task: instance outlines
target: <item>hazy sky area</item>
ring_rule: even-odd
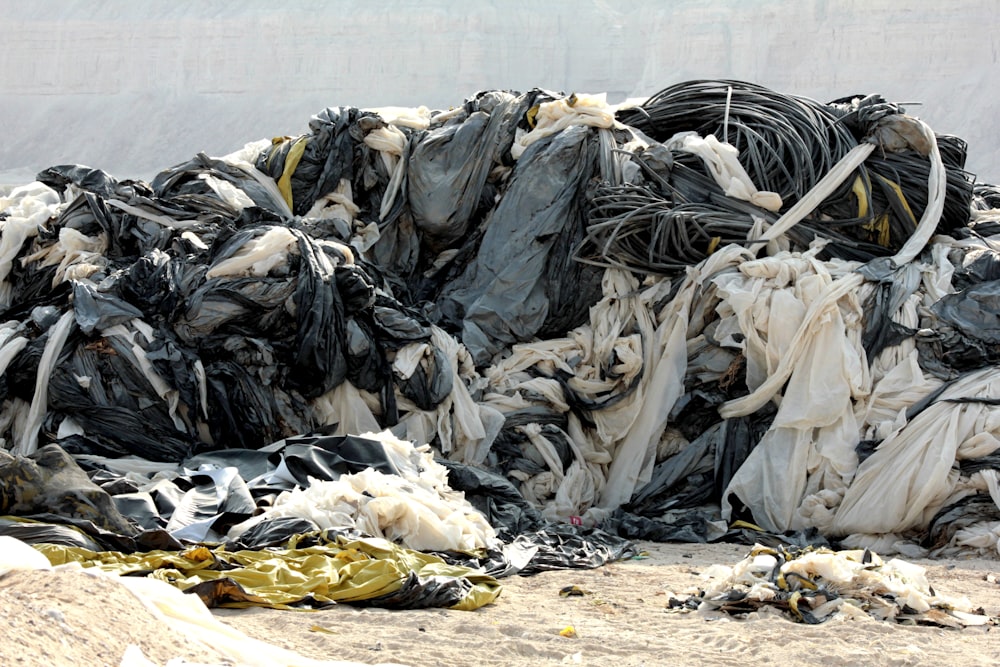
[[[399,0],[384,2],[337,0],[276,3],[269,0],[141,2],[118,0],[0,0],[0,131],[0,183],[24,182],[53,164],[77,163],[104,169],[119,177],[150,178],[159,170],[186,160],[200,151],[219,156],[260,138],[306,133],[309,117],[327,106],[456,106],[481,89],[501,88],[521,91],[536,87],[565,92],[608,93],[610,101],[649,94],[688,79],[735,78],[824,101],[855,94],[879,93],[927,121],[937,132],[960,135],[969,145],[968,167],[982,182],[1000,182],[998,6],[995,0],[899,1],[877,0],[671,0],[550,0],[544,3],[515,0]]]

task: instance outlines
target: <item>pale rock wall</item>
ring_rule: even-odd
[[[201,151],[218,156],[259,138],[306,132],[309,116],[327,106],[425,105],[436,109],[456,105],[480,89],[501,88],[523,91],[535,87],[567,92],[607,92],[611,101],[646,95],[684,79],[737,78],[824,101],[858,93],[880,93],[892,101],[921,103],[906,106],[940,132],[957,134],[969,143],[969,168],[985,182],[1000,182],[998,59],[1000,3],[993,0],[910,1],[870,0],[628,0],[532,0],[273,1],[269,0],[140,2],[124,0],[0,0],[0,183],[28,181],[39,169],[66,162],[103,168],[117,176],[146,178]]]

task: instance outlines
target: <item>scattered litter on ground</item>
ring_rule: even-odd
[[[679,612],[696,610],[708,616],[722,614],[743,617],[766,608],[778,610],[793,621],[810,624],[819,624],[830,620],[867,617],[909,625],[930,625],[954,629],[997,624],[1000,620],[973,606],[969,599],[937,594],[926,577],[924,567],[896,558],[886,561],[870,550],[777,549],[756,545],[745,558],[734,566],[714,565],[701,575],[706,583],[704,589],[692,595],[670,598],[669,610]]]

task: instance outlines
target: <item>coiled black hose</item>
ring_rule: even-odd
[[[624,109],[617,114],[618,120],[639,130],[657,141],[664,142],[677,133],[691,131],[703,136],[712,135],[735,146],[751,179],[758,189],[777,192],[787,207],[806,194],[857,142],[848,128],[838,122],[838,116],[824,105],[810,99],[777,93],[759,85],[733,80],[695,80],[671,86],[650,97],[641,107]]]

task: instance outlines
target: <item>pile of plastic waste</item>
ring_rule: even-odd
[[[971,626],[995,625],[998,620],[973,607],[968,599],[937,594],[928,580],[924,567],[899,559],[884,560],[870,550],[778,549],[755,545],[746,558],[733,566],[714,565],[703,573],[704,588],[693,594],[670,598],[669,608],[675,612],[696,611],[709,616],[724,614],[741,617],[764,610],[775,610],[791,620],[808,624],[818,624],[834,619],[871,617],[880,620],[912,625],[930,625],[958,629]]]
[[[693,81],[671,86],[638,105],[610,105],[599,95],[485,91],[448,110],[330,107],[312,117],[307,134],[255,142],[225,157],[197,156],[142,183],[78,165],[53,166],[0,200],[0,437],[16,461],[56,445],[82,467],[135,529],[219,538],[284,493],[307,492],[316,461],[343,446],[314,440],[378,433],[432,450],[448,475],[418,465],[396,486],[425,490],[437,517],[439,499],[461,497],[441,550],[472,547],[470,528],[506,544],[533,530],[536,550],[560,530],[659,540],[755,539],[750,533],[916,554],[1000,551],[998,315],[1000,191],[964,171],[965,146],[876,95],[820,103],[737,81]],[[268,518],[315,523],[304,502],[284,498]],[[217,502],[236,477],[251,483],[235,515]],[[383,482],[371,478],[327,501],[333,513]],[[369,467],[364,455],[351,470],[319,465],[325,482]],[[181,496],[200,488],[189,515],[172,516]],[[357,503],[344,527],[374,526]],[[299,435],[312,438],[303,457],[287,450]],[[181,490],[163,493],[163,483],[179,477]],[[464,496],[485,519],[471,520]],[[313,461],[296,472],[286,461]]]

